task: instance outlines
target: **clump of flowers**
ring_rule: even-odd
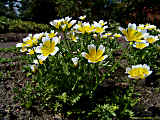
[[[54,20],[50,22],[51,25],[58,29],[62,29],[64,31],[67,29],[71,28],[76,22],[76,20],[72,20],[72,17],[65,17],[65,18]]]
[[[140,25],[136,27],[139,29],[144,30],[156,30],[157,27],[155,25],[147,24],[149,23],[145,24],[138,24]]]
[[[120,27],[119,29],[123,34],[126,40],[130,42],[130,45],[134,45],[132,46],[139,49],[142,49],[148,46],[149,46],[149,42],[151,44],[159,40],[158,36],[154,36],[149,34],[151,33],[150,30],[156,30],[156,26],[148,24],[144,25],[145,24],[139,24],[139,26],[135,26],[137,25],[134,23],[133,24],[129,23],[128,26],[128,28],[126,29]]]
[[[78,33],[82,33],[83,34],[88,33],[88,34],[94,31],[94,26],[93,25],[89,25],[91,24],[87,22],[82,22],[84,23],[80,22],[74,26],[73,29]]]
[[[83,34],[88,33],[88,34],[92,33],[96,33],[100,34],[104,33],[106,28],[108,28],[107,24],[106,26],[107,22],[105,22],[102,20],[101,20],[98,22],[94,21],[93,24],[91,24],[88,22],[83,22],[79,21],[78,24],[77,24],[72,28],[78,33],[82,33]]]
[[[152,73],[152,71],[150,71],[150,67],[148,65],[144,64],[145,65],[140,64],[139,65],[135,65],[135,67],[133,64],[132,68],[126,68],[126,72],[124,73],[130,74],[128,76],[129,78],[138,79],[144,79]]]

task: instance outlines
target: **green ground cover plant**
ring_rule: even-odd
[[[0,19],[0,33],[14,32],[17,33],[38,33],[44,31],[48,31],[50,30],[48,25],[46,24],[38,24],[34,22],[30,21],[23,21],[19,19],[10,19],[3,16],[1,16]]]
[[[35,104],[39,104],[42,109],[46,109],[55,115],[60,116],[63,120],[64,118],[82,120],[91,119],[110,120],[114,119],[121,120],[127,120],[135,117],[133,108],[139,100],[139,96],[135,91],[134,87],[141,81],[146,81],[151,78],[151,76],[159,72],[159,63],[158,59],[159,55],[159,33],[160,31],[156,26],[148,24],[143,24],[137,25],[134,23],[129,23],[127,28],[117,27],[117,24],[113,25],[102,20],[98,21],[89,22],[86,20],[86,16],[80,16],[79,20],[75,20],[70,17],[67,17],[51,21],[52,29],[50,32],[46,32],[34,34],[29,34],[25,39],[24,37],[23,42],[16,45],[20,51],[26,53],[29,60],[25,69],[27,76],[31,78],[24,88],[15,90],[17,93],[16,99],[20,101],[22,105],[28,109],[31,109]]]

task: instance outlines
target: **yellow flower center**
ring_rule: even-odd
[[[93,48],[89,50],[89,54],[86,54],[85,58],[86,56],[86,60],[87,59],[91,61],[92,62],[98,62],[103,60],[105,58],[101,55],[103,55],[103,51],[98,49],[96,53],[96,49]]]
[[[53,41],[47,40],[49,41],[44,42],[44,43],[41,49],[43,55],[46,56],[47,56],[55,51],[55,42]]]
[[[43,64],[43,61],[41,60],[38,61],[40,62],[38,63]]]
[[[136,43],[136,48],[142,49],[146,47],[146,44],[144,43]]]
[[[61,22],[57,22],[55,26],[58,30],[61,24]]]
[[[30,50],[29,53],[31,55],[35,54],[34,53],[34,50]]]
[[[143,35],[140,31],[139,33],[138,31],[131,28],[128,28],[128,31],[124,30],[122,30],[122,32],[126,37],[128,41],[142,42],[141,41],[142,37],[143,39]]]
[[[147,42],[150,43],[152,43],[156,41],[154,38],[147,38]]]
[[[68,26],[68,28],[71,28],[72,26],[73,25],[69,23]]]
[[[144,30],[145,28],[146,27],[140,26],[138,26],[138,29]]]
[[[49,38],[52,38],[56,36],[56,34],[55,33],[51,33],[49,35],[48,34]]]
[[[104,32],[104,31],[103,27],[96,27],[95,30],[96,33],[100,33]]]
[[[116,33],[115,37],[121,37],[121,35],[117,34]]]
[[[76,41],[76,36],[72,35],[71,36],[71,40]]]

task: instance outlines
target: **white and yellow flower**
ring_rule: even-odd
[[[26,48],[24,43],[18,43],[17,42],[16,47],[20,47],[21,48],[20,51],[22,52],[26,52],[27,50],[27,46]]]
[[[27,51],[29,52],[26,54],[33,55],[35,53],[34,49],[28,49]]]
[[[43,64],[43,61],[41,60],[36,60],[38,59],[34,60],[33,59],[33,63],[37,65],[38,64]]]
[[[112,33],[110,32],[108,32],[106,33],[102,35],[101,34],[101,38],[106,38],[112,35]]]
[[[88,49],[89,53],[83,52],[80,54],[88,60],[88,62],[92,63],[96,63],[102,61],[108,57],[108,55],[106,55],[102,56],[105,50],[105,47],[102,45],[101,44],[96,52],[96,46],[93,44],[89,45],[88,44]]]
[[[157,30],[155,31],[160,33],[160,29],[155,29]]]
[[[150,35],[150,36],[145,37],[145,40],[149,43],[153,43],[159,40],[158,36],[154,36]]]
[[[58,33],[53,31],[55,30],[50,30],[52,31],[48,34],[49,33],[46,34],[50,39],[56,36],[57,34]]]
[[[150,30],[156,30],[156,26],[154,25],[146,24],[145,27],[145,29]]]
[[[107,22],[105,22],[102,20],[100,20],[99,23],[103,26],[107,24]]]
[[[23,39],[23,43],[18,43],[17,42],[16,47],[20,47],[22,49],[19,51],[23,52],[26,52],[27,50],[27,48],[33,47],[33,46],[38,44],[38,41],[43,34],[44,33],[40,34],[42,33],[38,34],[34,34],[36,35],[29,34],[26,38]]]
[[[50,22],[51,25],[58,29],[59,29],[62,23],[63,23],[63,19],[59,19],[61,20],[54,20]]]
[[[73,59],[72,57],[72,62],[73,62],[75,67],[77,67],[79,58],[75,57]]]
[[[61,25],[60,25],[63,31],[64,31],[69,28],[70,28],[75,24],[77,20],[72,20],[71,21],[72,17],[68,17],[70,16],[63,18],[61,20]]]
[[[106,28],[108,28],[107,24],[106,26],[102,26],[106,23],[101,22],[103,23],[99,23],[97,22],[95,20],[93,25],[94,27],[94,32],[101,34],[104,33]]]
[[[148,44],[150,43],[148,43],[144,40],[140,42],[135,42],[133,45],[133,47],[140,49],[142,49],[150,45]]]
[[[94,26],[89,24],[89,23],[84,22],[84,23],[79,22],[78,24],[77,24],[73,27],[76,31],[78,33],[83,33],[81,34],[89,33],[93,32],[95,27]]]
[[[139,24],[139,26],[137,26],[137,29],[145,30],[146,29],[144,25],[145,24]]]
[[[23,40],[26,47],[32,47],[33,45],[37,45],[38,41],[37,38],[31,36],[29,37],[28,37],[24,39]]]
[[[38,69],[37,65],[30,65],[30,69],[31,67],[32,72],[36,72],[37,68]]]
[[[79,19],[81,20],[85,20],[86,16],[85,14],[84,16],[80,16]]]
[[[113,36],[117,38],[121,37],[122,35],[117,33],[116,32]]]
[[[42,32],[42,33],[33,34],[35,35],[33,37],[37,39],[37,40],[41,40],[42,38],[42,37],[46,34]]]
[[[132,24],[130,23],[129,22],[128,27],[127,29],[124,29],[120,27],[119,29],[124,35],[126,40],[130,42],[141,42],[142,40],[145,36],[146,34],[147,36],[146,32],[148,32],[146,30],[142,30],[138,29],[137,28],[136,24]]]
[[[73,18],[68,16],[63,19],[62,17],[62,19],[63,23],[66,24]]]
[[[43,36],[42,41],[44,43],[40,44],[41,45],[36,48],[36,53],[41,53],[41,55],[38,55],[38,59],[42,60],[43,62],[49,55],[53,55],[52,56],[56,54],[59,49],[60,48],[56,47],[57,42],[58,44],[59,38],[57,37],[53,37],[55,38],[49,39],[48,37],[44,37]]]
[[[126,68],[126,72],[124,73],[130,74],[128,76],[129,78],[138,79],[144,79],[152,73],[152,71],[150,71],[150,67],[145,64],[143,65],[139,64],[141,65],[136,65],[134,66],[133,64],[132,68]]]
[[[63,31],[65,31],[67,27],[67,26],[68,25],[64,24],[62,25],[61,26]]]
[[[77,21],[76,20],[72,20],[67,24],[67,28],[71,28]]]
[[[75,32],[71,32],[67,34],[70,36],[68,36],[70,40],[75,41],[73,42],[78,42],[76,41],[80,38],[79,37],[75,35]]]

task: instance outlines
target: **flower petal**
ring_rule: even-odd
[[[49,56],[45,56],[42,54],[37,56],[39,60],[45,61],[44,60]]]
[[[102,45],[100,45],[97,51],[96,56],[98,58],[102,56],[105,50],[105,47]]]
[[[133,24],[129,23],[128,25],[128,29],[129,28],[136,30],[136,24],[134,22]]]
[[[89,45],[88,44],[89,56],[94,57],[96,56],[96,46],[93,44]]]
[[[56,54],[59,50],[58,46],[57,48],[56,46],[55,49],[53,53],[51,53],[52,56]]]

